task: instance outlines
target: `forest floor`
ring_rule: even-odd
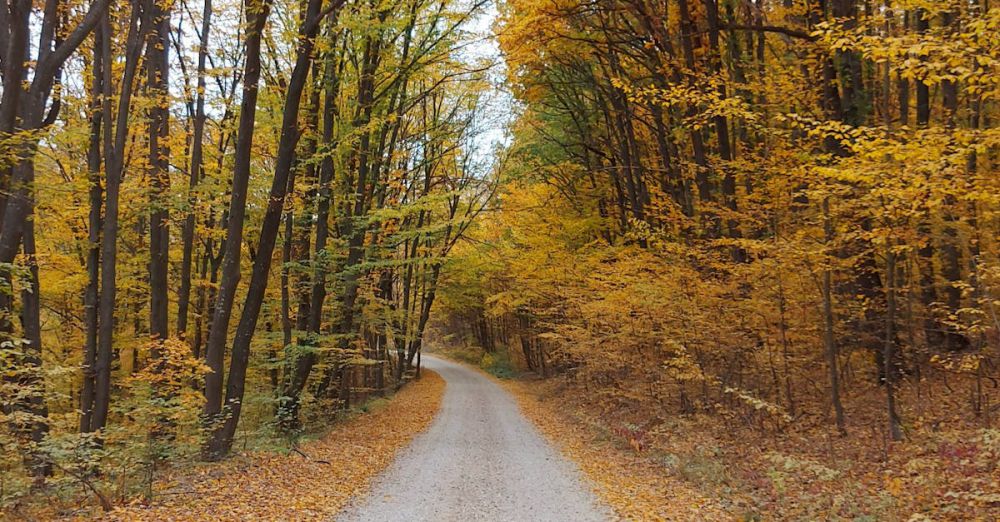
[[[604,501],[613,508],[620,519],[651,521],[659,520],[682,521],[706,520],[721,521],[735,518],[717,501],[683,480],[663,471],[662,464],[631,445],[623,437],[615,437],[594,424],[581,422],[582,417],[572,402],[554,398],[550,388],[529,379],[502,380],[505,388],[517,398],[521,411],[568,457],[574,460],[597,487],[597,491]]]
[[[850,421],[848,437],[838,437],[823,416],[798,417],[794,423],[777,427],[751,424],[739,415],[712,414],[668,415],[651,411],[635,402],[603,398],[599,389],[584,393],[579,386],[560,378],[543,380],[530,373],[502,382],[519,400],[522,411],[599,485],[599,493],[623,518],[631,520],[800,520],[908,521],[942,520],[983,521],[1000,520],[1000,430],[983,425],[984,419],[965,414],[968,405],[943,401],[948,381],[932,376],[917,389],[910,385],[901,390],[905,403],[919,406],[903,410],[907,431],[905,441],[889,442],[882,430],[882,389],[857,383],[860,392],[844,398]],[[952,377],[951,387],[969,385]]]
[[[197,464],[192,468],[175,470],[156,485],[157,493],[152,504],[137,500],[106,515],[105,519],[126,521],[245,520],[329,520],[342,510],[353,496],[364,494],[376,476],[392,462],[401,449],[406,448],[412,438],[430,425],[440,406],[445,387],[445,381],[431,370],[387,400],[381,401],[366,413],[357,415],[337,425],[321,439],[303,444],[297,452],[283,454],[264,452],[239,455],[220,463]]]

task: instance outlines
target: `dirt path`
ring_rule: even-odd
[[[418,437],[376,481],[370,494],[349,506],[337,519],[345,522],[410,521],[572,521],[576,522],[612,520],[611,512],[598,501],[574,465],[562,458],[522,415],[512,397],[505,391],[475,370],[440,359],[424,357],[424,366],[438,372],[447,384],[442,407],[430,429]]]

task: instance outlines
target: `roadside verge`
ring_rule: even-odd
[[[400,450],[406,447],[413,437],[428,428],[440,406],[445,386],[444,380],[433,371],[424,371],[421,379],[413,381],[379,407],[337,425],[325,436],[302,446],[299,453],[279,454],[263,453],[233,458],[218,464],[200,465],[192,471],[178,474],[169,485],[171,494],[160,498],[150,506],[137,504],[119,508],[110,514],[109,520],[329,520],[339,512],[351,498],[367,491],[376,475],[388,466]]]
[[[552,392],[550,383],[497,379],[516,398],[523,414],[568,458],[575,462],[595,486],[595,491],[616,513],[622,520],[670,520],[683,521],[704,520],[721,521],[734,519],[717,502],[666,472],[663,466],[657,464],[655,456],[644,453],[643,449],[583,421],[584,415],[576,410],[577,406]]]

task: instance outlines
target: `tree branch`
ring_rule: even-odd
[[[91,6],[81,23],[50,53],[39,63],[37,69],[32,87],[39,86],[47,89],[47,84],[52,81],[56,73],[63,64],[78,47],[96,26],[104,12],[107,8],[110,0],[96,0]]]
[[[816,37],[804,31],[781,26],[763,25],[754,25],[726,24],[724,23],[719,25],[721,29],[732,31],[744,31],[767,32],[782,34],[790,37],[812,41],[817,41]]]

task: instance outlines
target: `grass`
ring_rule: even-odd
[[[515,377],[517,373],[510,360],[509,355],[505,352],[498,352],[496,353],[484,353],[478,364],[483,370],[501,379],[510,379]]]
[[[437,348],[433,352],[444,357],[478,367],[490,374],[501,379],[511,379],[517,377],[518,373],[506,351],[501,350],[494,352],[488,352],[480,348],[472,346],[454,346],[445,348]]]

